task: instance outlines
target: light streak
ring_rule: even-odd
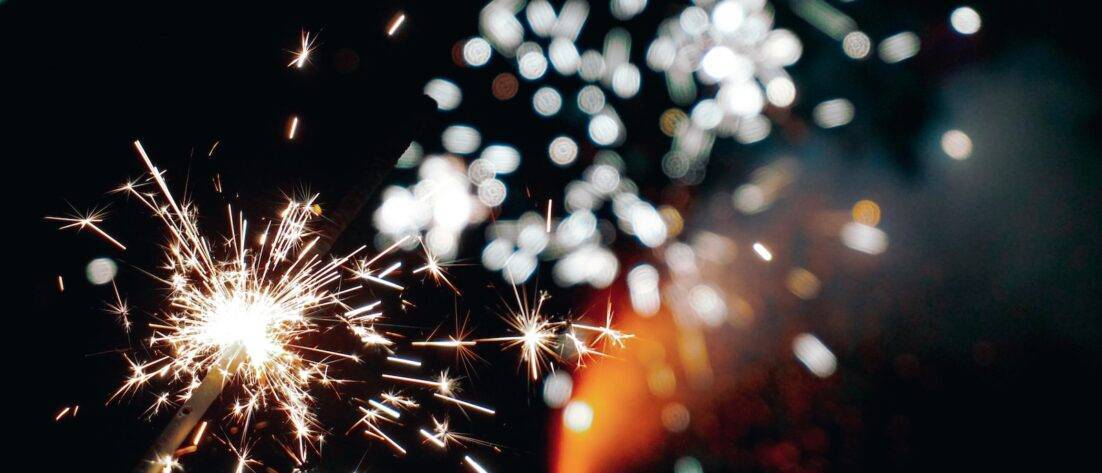
[[[55,221],[65,223],[58,229],[61,230],[75,228],[79,231],[87,228],[94,232],[113,245],[122,250],[126,251],[126,246],[102,229],[97,224],[103,222],[103,218],[105,214],[102,211],[94,210],[83,215],[75,214],[65,217],[46,216],[45,220]]]
[[[449,396],[438,393],[433,393],[434,397],[456,404],[463,407],[467,407],[484,413],[490,415],[495,415],[495,410],[465,401]]]
[[[772,260],[773,258],[772,252],[765,246],[759,242],[755,242],[752,246],[753,249],[761,259],[768,262]]]
[[[398,29],[404,22],[406,18],[405,13],[399,13],[399,15],[393,20],[387,30],[387,36],[393,36]]]
[[[288,128],[288,140],[294,140],[296,135],[299,120],[297,116],[292,116]]]
[[[422,362],[414,360],[395,356],[394,356],[388,356],[386,359],[391,362],[415,367],[420,367]]]
[[[471,469],[477,473],[490,473],[476,461],[471,457],[465,454],[464,461]]]

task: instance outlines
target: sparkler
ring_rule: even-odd
[[[168,303],[147,326],[153,331],[147,342],[152,358],[140,360],[125,356],[132,372],[107,402],[163,381],[173,388],[158,395],[146,412],[150,417],[171,406],[182,405],[139,467],[145,471],[172,471],[182,468],[177,457],[195,450],[208,425],[196,426],[227,385],[239,391],[227,417],[240,426],[240,446],[227,445],[236,453],[238,472],[256,462],[248,457],[250,428],[262,411],[282,411],[291,445],[274,435],[275,442],[299,465],[323,440],[324,429],[315,414],[313,387],[339,385],[345,381],[329,375],[334,362],[359,362],[358,356],[317,346],[316,334],[343,327],[367,346],[382,346],[388,353],[387,361],[407,369],[421,369],[421,361],[397,355],[391,334],[377,330],[376,325],[383,317],[380,300],[352,305],[351,300],[369,283],[397,290],[404,288],[388,279],[402,267],[400,261],[375,270],[382,257],[402,246],[410,237],[402,238],[373,257],[359,257],[365,246],[326,261],[317,249],[321,236],[311,231],[309,221],[318,215],[315,196],[289,202],[275,219],[253,228],[242,214],[227,206],[228,233],[219,247],[199,229],[198,209],[188,201],[178,201],[139,141],[132,143],[149,175],[114,189],[139,202],[164,227],[169,238],[164,250],[164,275],[153,276],[169,290]],[[508,347],[520,347],[521,360],[533,380],[559,356],[560,338],[571,339],[580,358],[602,354],[596,347],[602,340],[620,346],[629,336],[611,328],[611,309],[603,326],[584,325],[549,317],[542,312],[548,295],[542,292],[532,307],[514,284],[517,307],[503,317],[515,335],[472,340],[465,324],[445,339],[414,341],[409,346],[453,349],[465,360],[479,343],[501,342]],[[408,451],[382,429],[384,423],[396,423],[403,410],[418,409],[422,404],[392,390],[366,402],[354,427],[361,426],[365,435],[380,440],[402,455]],[[495,409],[458,397],[461,381],[444,370],[429,378],[384,373],[382,379],[427,389],[440,404],[493,416]],[[102,211],[48,219],[65,223],[60,229],[87,228],[122,249],[126,248],[97,225],[103,221]],[[446,422],[433,419],[434,429],[421,431],[427,441],[443,449],[448,444],[483,443],[449,430]],[[443,270],[445,265],[426,249],[425,264],[412,272],[425,272],[459,294]],[[129,306],[113,284],[114,301],[106,307],[130,331]],[[576,336],[579,331],[598,334],[591,343]],[[472,469],[485,471],[477,462],[465,456]],[[191,445],[182,450],[176,449],[190,437]],[[60,411],[58,419],[76,412]],[[359,284],[341,286],[346,279]]]

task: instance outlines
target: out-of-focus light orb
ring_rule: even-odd
[[[118,273],[117,265],[112,259],[105,257],[92,259],[86,266],[85,273],[89,282],[95,285],[103,285],[112,282]]]
[[[688,117],[681,109],[671,108],[663,112],[659,118],[659,128],[662,133],[668,136],[673,137],[682,124]]]
[[[609,286],[615,279],[619,271],[619,263],[615,254],[607,249],[596,244],[588,244],[571,252],[557,262],[554,267],[553,275],[557,284],[563,287],[567,287],[587,282],[591,287],[602,288]]]
[[[971,138],[966,134],[959,130],[954,129],[945,132],[940,139],[941,148],[948,156],[956,160],[963,160],[968,158],[972,154],[973,146]]]
[[[825,129],[836,128],[847,124],[851,122],[854,116],[854,108],[852,103],[848,99],[839,98],[825,101],[817,105],[812,111],[813,118],[817,125]]]
[[[724,0],[715,5],[712,11],[712,21],[716,29],[721,32],[726,34],[735,33],[742,24],[746,16],[746,11],[737,0]]]
[[[528,280],[534,272],[538,265],[536,255],[525,251],[518,251],[513,253],[508,259],[503,269],[503,274],[511,284],[521,284]]]
[[[665,71],[671,67],[675,60],[677,52],[676,45],[672,39],[665,37],[660,37],[651,43],[647,50],[645,59],[648,66],[653,70],[661,72]]]
[[[479,158],[471,162],[467,169],[467,173],[470,180],[473,184],[480,184],[486,180],[493,178],[496,174],[496,170],[494,165],[491,161]]]
[[[962,6],[953,10],[950,16],[950,23],[954,30],[963,35],[972,35],[979,31],[982,25],[982,21],[980,16],[977,11],[970,7],[966,6]]]
[[[807,333],[803,333],[796,336],[793,342],[792,347],[794,353],[798,360],[811,372],[815,375],[821,378],[827,378],[835,372],[837,365],[837,361],[835,355],[815,336]]]
[[[677,460],[674,465],[674,473],[705,473],[699,459],[698,461],[695,457],[687,456],[686,457],[682,457]]]
[[[515,12],[505,5],[499,2],[491,2],[480,11],[479,24],[480,30],[489,42],[502,51],[512,51],[516,49],[523,39],[524,33],[524,27],[516,17]]]
[[[677,382],[676,377],[672,369],[667,365],[663,363],[662,364],[649,370],[647,376],[647,382],[649,390],[657,397],[662,398],[668,398],[675,394],[677,386]]]
[[[643,11],[647,4],[647,0],[611,0],[610,5],[610,11],[615,18],[622,21],[630,19]]]
[[[802,54],[802,44],[797,36],[791,31],[784,29],[778,29],[770,32],[761,46],[764,56],[763,60],[767,65],[775,67],[785,67],[793,65],[798,61]]]
[[[878,47],[878,53],[880,58],[886,63],[891,64],[901,62],[914,56],[920,51],[920,38],[913,32],[905,31],[891,36],[881,41]]]
[[[658,247],[666,241],[668,234],[667,226],[656,209],[649,203],[640,200],[632,204],[630,210],[628,218],[632,232],[644,245],[653,248]]]
[[[752,248],[759,257],[764,261],[770,261],[773,259],[773,255],[771,251],[763,244],[759,242],[755,242],[752,246]]]
[[[567,166],[571,164],[577,159],[578,153],[578,144],[572,139],[565,136],[559,136],[551,141],[548,152],[550,158],[553,163],[559,166]]]
[[[647,264],[641,264],[630,270],[627,276],[627,281],[631,302],[634,309],[640,316],[650,317],[656,314],[660,307],[661,302],[659,290],[659,274],[656,268]]]
[[[602,194],[610,194],[616,190],[621,182],[621,178],[620,171],[612,165],[606,164],[596,164],[587,168],[584,174],[586,181],[592,184],[595,190]]]
[[[582,79],[591,82],[600,79],[604,73],[606,64],[602,54],[594,50],[587,50],[581,55],[578,73]]]
[[[491,86],[492,94],[496,99],[504,101],[513,98],[517,93],[519,86],[517,79],[513,74],[505,72],[497,75],[492,81]]]
[[[843,52],[852,59],[858,60],[867,58],[871,50],[872,45],[870,37],[862,31],[851,31],[844,36],[842,42]]]
[[[552,116],[560,111],[562,104],[562,97],[556,90],[550,87],[542,87],[537,90],[533,96],[533,109],[540,115],[546,117]]]
[[[580,59],[580,55],[573,41],[562,37],[557,37],[551,41],[549,48],[549,57],[553,68],[561,74],[565,76],[572,75],[578,70]]]
[[[858,223],[870,226],[877,226],[881,218],[881,210],[879,206],[876,202],[869,200],[861,200],[854,204],[851,212],[854,221]]]
[[[765,191],[759,185],[752,184],[743,184],[736,189],[732,196],[732,200],[734,205],[741,213],[749,215],[757,213],[765,209],[767,202]]]
[[[472,127],[464,125],[455,125],[447,127],[442,134],[441,140],[442,144],[447,151],[458,154],[468,154],[472,153],[478,149],[481,143],[481,136],[479,132]]]
[[[462,93],[459,87],[453,82],[441,78],[437,78],[429,81],[424,88],[424,94],[427,95],[435,101],[439,110],[448,111],[453,110],[459,106],[462,98]]]
[[[717,290],[705,284],[699,284],[690,289],[688,296],[689,305],[700,320],[709,327],[717,327],[725,321],[728,313],[728,309],[726,302]]]
[[[541,52],[531,51],[522,56],[519,60],[519,71],[521,76],[529,81],[538,79],[544,75],[548,66],[547,60]]]
[[[641,75],[639,69],[634,65],[630,63],[624,63],[617,66],[612,75],[612,89],[614,93],[620,97],[625,99],[633,97],[639,92],[641,85]]]
[[[552,408],[559,408],[564,406],[569,400],[572,393],[573,383],[571,376],[563,371],[555,371],[545,378],[542,390],[543,399],[546,405]]]
[[[507,189],[504,183],[497,179],[487,179],[480,183],[477,191],[479,200],[488,207],[497,207],[503,203],[507,194]]]
[[[753,65],[751,61],[744,56],[738,54],[726,46],[716,46],[707,51],[701,61],[701,70],[707,79],[714,83],[729,78],[738,81],[744,80],[752,73]]]
[[[806,300],[814,299],[819,294],[821,287],[820,280],[811,272],[803,268],[795,268],[790,270],[786,277],[786,286],[789,291],[801,299]]]
[[[704,99],[697,103],[691,112],[690,118],[695,126],[704,130],[709,130],[713,129],[719,125],[723,118],[723,111],[719,105],[713,100],[709,99]]]
[[[577,400],[568,402],[563,412],[563,421],[565,426],[572,431],[577,432],[585,432],[591,427],[594,416],[593,410],[589,404],[583,401]]]
[[[556,13],[550,3],[545,0],[533,0],[527,6],[525,11],[527,20],[533,32],[539,36],[545,37],[551,34],[556,25]]]
[[[762,91],[755,81],[744,81],[744,82],[733,84],[727,84],[723,86],[717,96],[717,101],[731,114],[741,117],[747,117],[754,116],[760,113],[764,106],[764,97]]]
[[[466,41],[463,47],[463,57],[465,62],[472,67],[481,67],[488,63],[492,53],[491,44],[481,37],[475,37]]]
[[[792,80],[787,77],[782,76],[770,80],[766,86],[766,96],[769,102],[775,106],[784,108],[789,106],[795,101],[796,95],[796,87]]]
[[[756,115],[739,121],[735,134],[736,140],[743,144],[751,144],[765,139],[770,134],[772,126],[770,121],[762,115]]]
[[[888,243],[888,238],[886,233],[875,227],[855,222],[849,222],[842,227],[840,237],[844,245],[854,250],[873,255],[882,253],[887,249]]]
[[[493,164],[493,168],[496,174],[509,174],[515,171],[519,167],[520,161],[520,156],[519,151],[511,146],[496,144],[485,147],[479,158],[485,160]]]
[[[601,88],[595,85],[586,85],[578,92],[577,99],[578,107],[585,113],[591,115],[598,113],[605,107],[606,101],[605,95]]]
[[[675,433],[683,432],[689,427],[690,419],[690,414],[687,408],[681,404],[676,402],[672,402],[663,407],[661,414],[661,421],[664,427],[669,431]]]
[[[590,121],[588,127],[588,132],[589,136],[593,142],[601,146],[608,146],[614,144],[620,136],[620,125],[615,119],[608,115],[602,113],[593,116]]]
[[[684,9],[679,17],[679,24],[684,32],[691,36],[697,36],[707,31],[709,24],[709,17],[707,11],[699,7],[694,6]]]
[[[503,269],[513,251],[513,245],[503,239],[495,239],[486,245],[482,252],[482,261],[484,266],[492,271],[498,271]]]

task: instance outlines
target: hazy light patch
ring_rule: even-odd
[[[882,253],[887,249],[888,243],[888,237],[886,233],[875,227],[854,222],[849,222],[842,227],[840,236],[843,243],[848,247],[857,251],[873,255]]]
[[[950,16],[950,23],[954,30],[963,35],[972,35],[979,31],[982,25],[982,21],[980,16],[977,11],[970,7],[965,6],[954,9]]]
[[[943,151],[950,157],[956,160],[964,160],[971,156],[973,149],[973,143],[970,137],[960,130],[953,129],[945,132],[940,139],[940,144]]]
[[[792,346],[793,351],[798,360],[805,365],[809,371],[821,378],[827,378],[835,372],[837,365],[836,357],[818,338],[810,334],[804,333],[797,336],[794,340]]]
[[[920,51],[920,42],[919,38],[915,33],[907,31],[893,35],[881,41],[878,47],[878,53],[882,61],[891,64],[901,62],[914,56]]]

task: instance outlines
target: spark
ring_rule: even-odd
[[[456,388],[456,380],[448,377],[447,371],[443,371],[436,380],[408,377],[389,374],[382,374],[383,378],[407,383],[418,384],[435,388],[439,393],[446,394],[452,393]]]
[[[129,319],[129,315],[130,311],[127,302],[121,298],[117,286],[112,279],[112,286],[115,299],[115,303],[108,303],[106,307],[108,312],[114,314],[127,333],[130,332],[132,325]]]
[[[71,408],[72,407],[66,406],[55,416],[55,422],[58,421],[68,413],[70,412]]]
[[[605,340],[614,345],[621,348],[625,348],[625,340],[633,338],[633,334],[626,333],[612,328],[613,313],[611,299],[607,304],[605,324],[599,327],[575,323],[571,324],[572,328],[582,330],[590,331],[598,333],[595,343]]]
[[[510,329],[518,335],[478,340],[486,342],[505,342],[505,348],[519,346],[521,351],[521,361],[528,364],[528,370],[532,380],[538,379],[540,371],[545,364],[549,364],[549,358],[555,358],[557,330],[563,323],[551,321],[541,312],[543,304],[548,298],[547,293],[541,293],[537,299],[534,307],[530,307],[526,299],[521,297],[517,288],[514,284],[513,289],[517,303],[517,309],[510,309],[510,313],[504,318]]]
[[[97,225],[104,221],[105,212],[98,210],[93,210],[82,215],[75,213],[69,216],[64,217],[48,216],[44,218],[47,220],[61,222],[65,224],[58,228],[61,230],[75,228],[79,231],[88,228],[118,248],[125,251],[127,247],[110,235]]]
[[[477,341],[470,341],[450,339],[448,340],[422,341],[412,342],[411,345],[416,346],[442,347],[449,348],[468,346],[473,346],[477,344]]]
[[[387,30],[387,36],[393,36],[398,29],[405,21],[406,17],[405,13],[400,13],[391,23]]]
[[[59,292],[64,292],[64,289],[65,290],[63,277],[61,275],[57,275],[57,282],[59,290]]]
[[[762,260],[767,261],[771,261],[773,257],[772,253],[766,246],[759,242],[755,242],[752,246],[753,249]]]
[[[415,360],[394,356],[388,356],[386,359],[391,362],[415,367],[420,367],[422,362]]]
[[[548,199],[546,215],[546,222],[545,229],[546,233],[551,233],[552,211],[552,199]]]
[[[456,398],[438,393],[434,393],[434,397],[456,404],[462,407],[470,408],[484,413],[490,415],[495,415],[495,410],[485,407]]]
[[[184,471],[182,466],[172,455],[165,455],[158,459],[157,459],[155,463],[161,471],[163,473],[170,473],[173,471]]]
[[[471,457],[465,454],[464,459],[465,463],[474,471],[477,473],[490,473],[476,461]]]
[[[292,116],[288,128],[288,140],[294,140],[295,138],[298,126],[299,120],[297,116]]]
[[[316,37],[312,38],[309,32],[303,30],[300,35],[300,49],[297,51],[292,51],[293,55],[293,60],[287,66],[302,69],[309,60],[311,53],[316,49],[315,45]]]
[[[454,293],[459,294],[459,291],[447,277],[445,268],[448,264],[440,262],[438,257],[429,250],[422,242],[422,246],[424,250],[425,260],[425,264],[413,271],[414,274],[426,272],[437,282],[442,282],[450,288]]]

